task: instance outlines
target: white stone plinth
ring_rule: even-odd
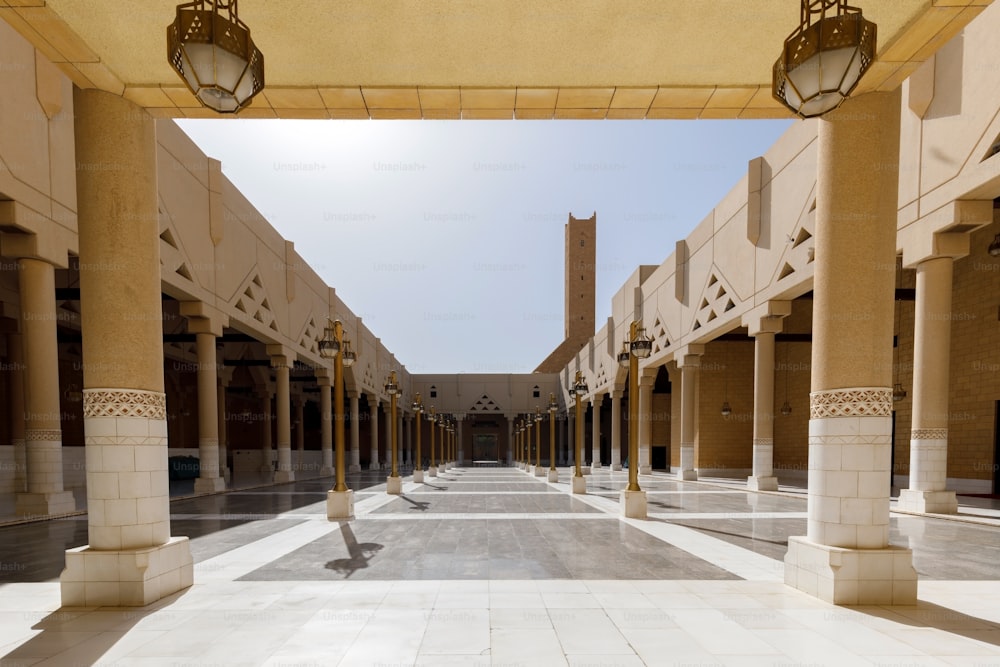
[[[591,467],[589,466],[581,466],[581,474],[584,475],[590,475],[591,473]]]
[[[678,478],[684,481],[695,481],[699,478],[696,470],[682,470],[677,473]]]
[[[341,492],[329,490],[327,496],[327,516],[329,520],[350,520],[354,518],[354,501],[353,490],[348,490]]]
[[[950,490],[938,491],[919,491],[908,489],[900,490],[897,506],[898,510],[910,512],[948,514],[955,514],[959,511],[955,492]]]
[[[15,504],[15,513],[18,518],[35,519],[53,515],[57,515],[75,512],[76,508],[75,498],[71,491],[62,491],[47,493],[17,493]]]
[[[387,477],[386,486],[386,494],[399,495],[402,493],[402,478],[398,476],[394,477]]]
[[[852,549],[828,546],[815,543],[802,536],[790,536],[788,540],[788,550],[785,557],[785,584],[832,604],[845,605],[915,605],[917,601],[917,574],[912,564],[912,550],[892,546],[882,549]]]
[[[431,466],[428,471],[428,475],[431,477],[437,477],[438,473],[438,468],[435,466]]]
[[[620,492],[620,507],[622,516],[628,518],[643,519],[647,519],[647,505],[646,492],[641,490],[637,491],[632,491],[624,490]]]
[[[535,466],[533,473],[534,477],[545,477],[549,471],[544,466],[538,465],[540,466]]]
[[[596,460],[592,462],[591,467],[594,470],[601,469],[602,465],[600,461]]]
[[[167,543],[152,547],[122,550],[95,550],[86,545],[66,551],[66,566],[60,578],[63,607],[103,607],[144,606],[191,586],[193,582],[193,564],[188,537],[172,537]]]
[[[611,470],[614,471],[620,471],[623,469],[621,464],[619,463],[615,463],[611,464]]]
[[[413,483],[424,483],[424,470],[415,470],[413,473]]]
[[[581,476],[572,476],[572,494],[586,494],[586,479]]]
[[[749,476],[747,482],[747,487],[749,490],[762,491],[774,491],[778,490],[777,478],[773,476]]]
[[[195,493],[216,493],[226,490],[225,481],[222,477],[208,478],[199,477],[195,480],[194,489]]]
[[[547,482],[558,482],[559,478],[558,471],[549,469],[547,473]]]

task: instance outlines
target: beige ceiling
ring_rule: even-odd
[[[798,25],[800,0],[239,0],[239,9],[265,59],[267,88],[241,116],[305,118],[769,118],[789,115],[770,96],[770,73],[785,37]],[[199,105],[166,63],[165,27],[173,21],[177,0],[0,0],[0,16],[23,34],[82,87],[97,87],[123,95],[162,117],[215,116]],[[863,90],[892,89],[993,0],[855,0],[878,26],[878,59],[861,84]]]

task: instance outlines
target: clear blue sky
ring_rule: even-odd
[[[568,214],[598,219],[596,316],[599,328],[610,313],[612,297],[639,264],[660,264],[745,173],[748,160],[763,154],[792,121],[383,121],[185,120],[178,122],[207,155],[221,160],[224,173],[313,267],[412,373],[486,373],[531,372],[563,338],[563,233]]]

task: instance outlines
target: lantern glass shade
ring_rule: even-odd
[[[995,257],[1000,256],[1000,234],[997,234],[994,239],[988,247],[988,251],[989,255]]]
[[[350,342],[346,339],[343,344],[342,359],[343,366],[347,368],[351,367],[356,360],[357,356],[355,352],[351,348]]]
[[[222,0],[196,0],[177,6],[176,20],[167,28],[168,57],[169,63],[203,105],[220,113],[234,113],[249,104],[251,99],[264,88],[264,57],[251,40],[249,28],[237,16],[235,0],[226,3]]]
[[[792,412],[792,408],[789,402],[786,400],[782,405],[780,409],[780,413],[784,416],[789,416]]]
[[[894,386],[892,393],[892,400],[896,402],[900,401],[906,398],[907,394],[906,390],[902,386],[902,384],[897,382]]]
[[[640,359],[644,359],[649,357],[652,351],[652,341],[647,338],[641,337],[631,343],[631,349],[633,354]]]
[[[812,15],[820,10],[810,8],[806,3],[816,4],[816,0],[803,0],[803,20],[798,29],[786,39],[782,54],[773,67],[772,94],[776,99],[803,118],[820,116],[838,107],[852,92],[873,61],[876,49],[876,25],[864,19],[859,9],[847,6],[844,0],[822,0],[824,6],[836,5],[837,13],[811,23]]]
[[[321,357],[325,359],[334,359],[340,350],[340,345],[333,336],[332,329],[327,329],[324,338],[318,342],[318,351]]]
[[[732,410],[730,405],[728,401],[724,401],[723,405],[722,403],[721,413],[723,417],[727,417],[732,414]]]

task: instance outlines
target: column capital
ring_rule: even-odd
[[[658,368],[652,369],[642,369],[639,374],[638,383],[641,387],[651,387],[655,384]]]
[[[791,302],[775,300],[766,302],[754,308],[742,316],[741,321],[742,325],[748,328],[748,336],[755,336],[759,334],[778,333],[782,330],[783,318],[791,314]]]
[[[608,392],[612,400],[620,400],[623,396],[624,390],[619,388],[615,388]]]
[[[690,344],[678,349],[675,353],[674,358],[679,368],[687,366],[700,367],[701,357],[704,353],[705,349],[705,345],[701,344]]]
[[[273,368],[286,367],[290,367],[295,363],[296,355],[293,349],[286,346],[278,344],[266,344],[266,352],[270,357],[271,365]]]
[[[327,368],[317,368],[313,371],[315,376],[317,385],[321,387],[328,386],[326,387],[332,386],[333,374],[331,370]]]
[[[235,367],[226,367],[220,363],[217,372],[218,381],[221,386],[227,387],[231,384],[235,370]]]
[[[179,305],[180,314],[188,319],[187,328],[190,333],[208,333],[218,337],[222,336],[223,328],[229,325],[229,316],[216,308],[201,301],[182,301]]]
[[[955,200],[916,220],[899,231],[897,244],[902,247],[903,268],[915,268],[920,262],[937,257],[949,257],[956,259],[969,255],[970,232],[993,221],[993,200]],[[962,231],[946,231],[959,225]]]
[[[0,255],[21,259],[33,259],[51,264],[55,267],[64,269],[69,267],[69,252],[78,253],[78,243],[70,237],[70,232],[64,227],[55,223],[47,217],[15,201],[2,201],[0,205],[0,225],[36,230],[40,233],[18,234],[0,233]]]

